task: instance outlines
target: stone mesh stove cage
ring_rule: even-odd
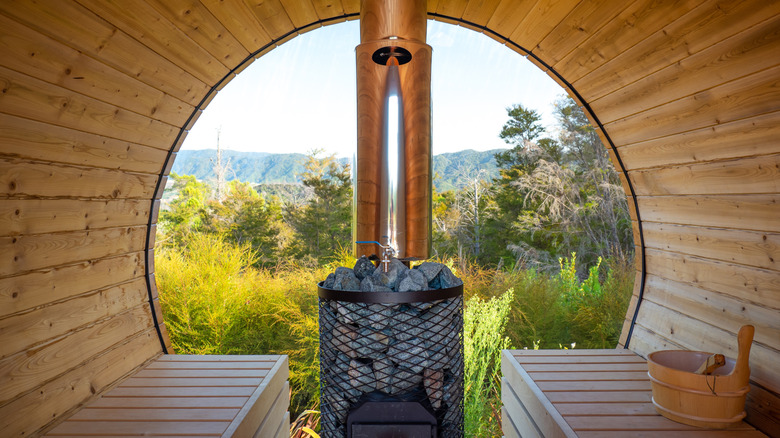
[[[325,438],[351,438],[355,430],[397,430],[400,436],[463,437],[463,284],[451,288],[416,292],[356,292],[325,289],[320,282],[319,298],[321,409],[321,435]],[[373,404],[373,412],[384,412],[384,418],[368,418],[359,410]],[[431,419],[430,434],[409,431],[422,431],[425,411]],[[417,407],[422,413],[403,413],[402,405]],[[376,403],[386,403],[387,409],[376,409]]]

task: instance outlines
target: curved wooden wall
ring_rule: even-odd
[[[35,434],[165,350],[165,327],[158,315],[153,273],[152,235],[162,186],[183,137],[216,92],[252,60],[300,33],[357,16],[360,0],[78,0],[0,1],[0,388],[0,430],[9,436]],[[736,329],[748,322],[757,326],[752,356],[753,386],[750,420],[765,431],[777,426],[780,372],[780,118],[780,1],[617,1],[428,0],[429,17],[472,28],[504,43],[548,72],[589,110],[624,177],[624,184],[636,225],[638,281],[621,342],[642,355],[659,348],[718,350],[734,355]]]

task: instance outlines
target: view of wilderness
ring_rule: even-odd
[[[467,436],[495,436],[500,433],[500,401],[499,352],[501,348],[611,348],[617,343],[634,280],[632,230],[624,194],[606,151],[581,109],[569,97],[555,102],[558,126],[543,126],[536,111],[516,105],[507,110],[507,121],[499,134],[512,148],[485,152],[464,151],[435,157],[434,199],[434,258],[448,264],[465,282],[466,422]],[[157,279],[166,319],[177,352],[224,354],[258,354],[281,353],[290,355],[293,392],[291,411],[297,415],[318,405],[317,283],[338,266],[353,266],[350,231],[352,192],[350,163],[316,151],[307,156],[227,152],[218,159],[215,151],[184,151],[177,165],[157,230]],[[316,414],[311,414],[303,421],[316,422]]]

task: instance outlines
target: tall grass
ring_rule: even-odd
[[[318,309],[316,285],[338,266],[351,266],[355,262],[346,250],[335,254],[331,265],[319,267],[287,265],[274,269],[252,268],[257,255],[247,246],[231,244],[211,235],[195,234],[183,249],[161,247],[156,250],[156,274],[164,316],[176,352],[198,354],[289,354],[292,397],[290,410],[293,417],[319,404]],[[558,348],[576,343],[577,348],[615,347],[633,284],[633,269],[630,264],[607,261],[592,269],[584,281],[576,277],[576,256],[561,261],[561,272],[553,278],[531,270],[516,272],[490,270],[464,262],[446,261],[464,281],[466,303],[464,311],[465,397],[467,436],[500,436],[500,349],[529,347]]]
[[[484,301],[477,297],[470,299],[466,304],[464,310],[464,379],[465,395],[464,400],[465,436],[471,437],[494,436],[495,431],[500,431],[500,380],[501,350],[509,348],[510,340],[504,335],[511,303],[515,297],[511,288],[501,296]]]

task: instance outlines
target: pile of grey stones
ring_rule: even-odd
[[[345,437],[345,424],[349,410],[361,401],[382,394],[402,400],[417,397],[427,398],[426,403],[435,413],[441,424],[440,436],[459,436],[448,432],[462,430],[462,380],[463,364],[461,340],[462,322],[462,297],[448,299],[397,304],[356,303],[334,300],[321,300],[320,305],[322,431],[324,436]],[[362,256],[353,269],[340,267],[320,285],[326,289],[361,292],[406,292],[448,288],[463,284],[444,264],[425,262],[410,269],[397,259],[392,259],[387,272]]]

